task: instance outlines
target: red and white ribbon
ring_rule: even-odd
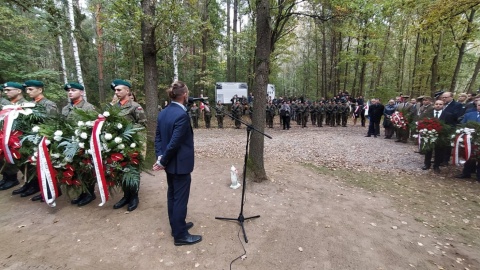
[[[461,132],[455,136],[452,157],[452,161],[453,165],[458,166],[462,165],[463,164],[460,160],[459,153],[459,149],[461,145],[462,140],[463,141],[464,149],[464,161],[468,160],[470,158],[471,154],[472,147],[471,142],[471,134],[476,130],[472,129],[467,129],[466,127],[463,131],[462,129]]]
[[[41,193],[45,202],[52,207],[56,206],[55,200],[58,196],[58,188],[56,178],[56,172],[51,162],[50,156],[46,142],[48,138],[43,137],[38,147],[37,175],[40,187]],[[48,190],[51,194],[51,197],[48,196]]]
[[[102,156],[100,136],[101,130],[106,119],[103,115],[99,115],[95,121],[93,126],[92,133],[90,140],[90,146],[92,158],[92,162],[94,166],[97,182],[102,202],[98,205],[102,207],[109,198],[108,189],[105,177]]]
[[[9,164],[14,164],[14,159],[11,152],[9,146],[8,148],[8,143],[10,139],[10,135],[12,131],[12,128],[14,120],[17,119],[20,113],[27,115],[32,113],[31,109],[25,110],[23,108],[28,108],[35,107],[35,103],[25,103],[21,105],[5,105],[0,112],[0,120],[4,120],[2,131],[3,135],[0,141],[0,146],[5,156],[6,162],[11,163]]]

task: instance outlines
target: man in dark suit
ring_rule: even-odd
[[[472,157],[466,161],[466,162],[463,169],[461,174],[456,176],[456,178],[469,178],[471,177],[471,173],[476,172],[476,177],[478,182],[479,181],[480,183],[480,162],[477,162],[476,158]],[[470,112],[465,114],[461,123],[464,124],[468,122],[475,122],[480,123],[480,103],[476,103],[476,111]]]
[[[440,96],[443,101],[444,101],[445,105],[443,110],[450,113],[454,115],[456,123],[456,125],[459,121],[458,119],[463,116],[464,112],[464,109],[462,104],[458,102],[453,99],[453,93],[451,92],[445,92]],[[450,159],[450,155],[452,148],[451,146],[448,146],[445,152],[444,160],[442,165],[447,166]]]
[[[434,150],[435,153],[433,167],[434,172],[437,173],[441,172],[439,166],[444,160],[445,153],[450,149],[444,145],[440,145],[436,143],[433,150],[431,149],[425,152],[425,156],[424,165],[422,168],[424,171],[430,169],[431,165],[431,159]],[[426,117],[433,118],[437,118],[441,121],[453,128],[456,123],[456,119],[454,115],[444,110],[444,102],[441,100],[436,100],[434,104],[433,111]]]
[[[167,178],[168,188],[167,192],[168,208],[168,214],[175,246],[196,244],[203,239],[200,235],[191,235],[188,231],[194,224],[190,222],[186,223],[187,210],[187,206],[189,198],[191,181],[191,173],[194,167],[194,145],[193,132],[185,105],[188,101],[188,96],[189,92],[187,87],[182,81],[175,81],[167,91],[167,92],[172,101],[170,105],[159,113],[157,120],[157,125],[155,143],[155,149],[157,157],[157,161],[153,166],[154,171],[165,170]]]
[[[380,136],[380,124],[381,118],[383,115],[384,106],[382,105],[378,99],[372,99],[370,105],[368,109],[369,122],[369,126],[367,135],[364,137],[371,137],[371,135],[374,135],[375,139],[379,134]]]

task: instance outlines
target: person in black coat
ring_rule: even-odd
[[[364,137],[371,137],[371,135],[375,135],[373,136],[376,137],[381,134],[380,133],[380,122],[383,115],[384,107],[379,101],[378,99],[371,99],[371,104],[368,109],[368,115],[370,119],[369,124],[368,132],[366,136]]]
[[[425,156],[424,165],[422,168],[424,170],[428,170],[431,166],[431,162],[433,151],[435,152],[433,165],[433,169],[435,173],[440,173],[440,164],[444,161],[444,157],[450,148],[447,146],[436,143],[433,150],[431,149],[425,152]],[[444,110],[444,102],[441,100],[436,100],[434,104],[434,110],[427,115],[428,118],[438,118],[440,121],[453,128],[457,122],[456,117],[451,113]]]

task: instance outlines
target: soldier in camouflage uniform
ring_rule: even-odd
[[[223,121],[225,114],[225,110],[224,105],[221,104],[219,99],[219,101],[218,101],[215,109],[216,111],[216,115],[215,115],[217,119],[218,127],[219,128],[223,128]]]
[[[298,103],[297,105],[296,101],[292,101],[290,107],[291,110],[290,117],[291,122],[292,120],[296,120],[297,115]]]
[[[317,125],[319,127],[323,127],[323,123],[325,116],[325,104],[321,102],[319,102],[316,107],[316,111]]]
[[[138,103],[133,100],[133,96],[131,90],[131,84],[127,81],[116,79],[111,84],[111,89],[115,91],[115,95],[118,101],[110,105],[119,107],[121,110],[120,114],[132,122],[146,127],[147,120],[146,115],[142,107]],[[135,210],[138,206],[139,202],[138,194],[140,186],[140,178],[139,183],[136,189],[123,186],[122,187],[124,194],[123,198],[113,206],[114,209],[118,209],[128,204],[127,210],[131,211]]]
[[[302,128],[303,128],[307,127],[309,112],[309,106],[306,100],[301,106],[301,113],[300,111],[301,117],[301,124]]]
[[[76,82],[72,82],[68,83],[64,86],[64,90],[67,91],[70,102],[66,106],[62,108],[62,115],[68,119],[74,118],[75,109],[79,109],[85,111],[96,111],[96,107],[89,103],[83,98],[84,94],[84,86]]]
[[[43,82],[36,80],[29,80],[24,82],[23,86],[25,87],[27,93],[31,99],[35,102],[37,106],[44,108],[47,116],[54,116],[58,115],[58,109],[56,103],[45,98],[43,93],[44,91],[44,86]],[[24,197],[32,195],[40,191],[39,183],[36,174],[36,170],[34,166],[27,164],[27,170],[29,174],[36,175],[25,185],[28,185],[28,189],[23,192],[19,196]],[[42,194],[38,194],[30,199],[33,201],[39,201],[43,200]]]
[[[196,104],[197,103],[193,103],[189,111],[191,119],[192,119],[193,125],[194,128],[198,128],[198,127],[199,109]]]
[[[232,115],[235,119],[234,118],[235,124],[235,128],[238,129],[240,128],[241,124],[240,119],[242,118],[243,110],[243,109],[238,99],[232,107]]]
[[[350,110],[346,103],[347,102],[342,102],[341,106],[339,108],[339,113],[341,117],[342,128],[347,126],[348,116],[350,112]]]
[[[326,125],[330,125],[331,127],[335,126],[334,111],[335,108],[332,101],[329,101],[327,106],[326,104]]]
[[[270,100],[266,106],[266,123],[267,127],[272,128],[273,128],[273,122],[275,114],[275,107]]]
[[[205,101],[204,104],[204,115],[205,125],[208,130],[210,127],[211,120],[212,114],[210,106],[208,101]]]
[[[339,100],[335,106],[336,108],[335,112],[336,110],[336,118],[335,116],[336,125],[339,126],[341,125],[341,112],[340,114],[341,104]]]
[[[317,117],[316,109],[317,111],[317,107],[318,105],[316,101],[314,103],[309,106],[310,118],[311,118],[312,126],[315,126],[316,124],[317,118],[316,115]]]
[[[301,125],[302,120],[303,116],[302,111],[303,113],[303,104],[299,101],[301,100],[298,100],[296,101],[297,105],[295,112],[295,114],[297,125]]]
[[[27,101],[23,98],[23,92],[24,88],[22,84],[14,82],[8,82],[2,85],[3,92],[4,92],[9,100],[4,99],[2,98],[1,106],[7,105],[22,104]],[[3,167],[3,173],[2,171],[3,178],[0,182],[0,190],[6,190],[11,188],[19,184],[19,182],[17,178],[17,174],[19,170],[16,165],[5,162],[5,159],[0,159],[0,167]],[[20,188],[23,193],[28,187],[26,184],[24,189]],[[21,192],[17,193],[13,195],[21,193]]]
[[[65,118],[70,119],[74,119],[76,110],[89,111],[96,111],[96,108],[91,104],[84,100],[84,86],[76,82],[71,82],[64,85],[64,90],[68,92],[68,97],[70,101],[66,106],[62,108],[62,114]],[[84,183],[87,192],[83,192],[75,199],[71,201],[71,204],[76,204],[80,207],[88,204],[97,198],[94,192],[96,180],[91,178],[90,181],[85,181]]]

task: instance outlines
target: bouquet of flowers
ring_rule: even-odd
[[[399,112],[397,111],[392,114],[390,119],[394,126],[395,127],[397,128],[406,130],[408,127],[408,121],[404,116],[402,112]]]
[[[81,111],[77,112],[78,118],[77,126],[74,132],[80,148],[90,155],[102,198],[102,204],[109,198],[105,188],[109,187],[120,186],[138,189],[140,178],[141,165],[144,158],[141,153],[145,143],[144,127],[133,123],[123,117],[119,108],[111,106],[108,110],[99,115],[94,112],[87,112]]]
[[[445,125],[436,118],[425,118],[416,122],[416,128],[417,134],[413,135],[414,137],[418,138],[419,146],[421,150],[433,150],[435,145],[443,144],[447,144],[449,140],[449,127]]]

